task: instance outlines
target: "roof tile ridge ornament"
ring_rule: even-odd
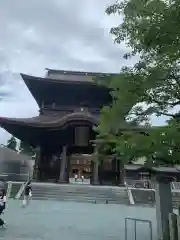
[[[31,83],[31,81],[46,82],[56,83],[61,84],[68,84],[68,85],[73,83],[74,84],[86,85],[87,87],[87,85],[98,86],[102,88],[108,88],[104,86],[99,84],[94,81],[84,80],[85,81],[79,80],[73,80],[73,81],[71,80],[54,78],[47,75],[43,77],[44,76],[38,76],[30,75],[22,73],[20,73],[21,76],[26,85],[27,85],[28,87],[27,82]]]
[[[92,76],[104,76],[119,75],[119,73],[117,72],[99,72],[87,71],[73,70],[75,71],[71,70],[66,70],[68,69],[64,70],[56,69],[49,68],[45,68],[45,71],[48,71],[56,73],[61,73],[67,75],[65,74],[69,75],[68,74],[72,75],[70,74],[77,75]]]

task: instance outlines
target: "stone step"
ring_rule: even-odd
[[[62,186],[56,187],[51,187],[35,186],[36,185],[32,186],[33,191],[37,189],[43,189],[49,191],[49,189],[53,189],[54,191],[58,191],[60,190],[64,192],[71,192],[69,191],[76,192],[74,191],[79,192],[85,191],[86,192],[88,188],[88,190],[89,192],[93,192],[98,193],[100,190],[106,192],[111,192],[111,193],[115,192],[110,189],[101,189],[91,188],[87,187],[87,188],[83,188],[79,187],[81,188],[69,187],[60,187]]]
[[[127,199],[127,196],[125,195],[121,195],[121,198],[116,196],[106,195],[92,195],[78,194],[74,195],[76,194],[64,194],[58,193],[60,194],[55,194],[51,192],[50,192],[47,194],[43,194],[40,192],[38,193],[33,193],[33,197],[40,196],[47,196],[52,197],[50,196],[66,197],[73,197],[75,196],[81,198],[79,197],[84,198],[91,198],[106,199],[113,199],[117,200],[122,198]]]
[[[88,193],[97,194],[101,194],[105,193],[106,194],[121,195],[121,193],[123,193],[127,191],[124,189],[119,189],[115,191],[111,189],[103,188],[99,187],[98,189],[94,188],[92,188],[86,187],[86,188],[64,187],[58,186],[60,187],[50,187],[44,186],[46,187],[39,186],[35,186],[35,184],[32,188],[33,192],[41,191],[46,192],[53,191],[55,194],[55,192],[70,193]]]
[[[54,199],[44,198],[37,198],[34,200],[38,200],[45,201],[43,200],[49,201],[70,202],[85,203],[92,203],[92,204],[96,203],[99,204],[97,203],[102,204],[122,204],[126,205],[128,204],[127,201],[120,201],[122,202],[116,201],[106,201],[95,199],[97,200],[91,199],[84,199],[70,198],[66,199],[66,198],[59,199],[53,198]]]
[[[48,197],[53,196],[66,196],[68,197],[77,196],[85,198],[94,198],[111,199],[117,199],[126,198],[126,199],[128,198],[126,194],[127,193],[123,193],[119,196],[114,195],[110,194],[98,194],[82,193],[67,193],[57,192],[49,191],[48,193],[42,192],[36,191],[38,192],[33,192],[33,197],[38,196],[50,196]]]
[[[39,200],[51,200],[68,201],[84,202],[88,202],[88,201],[92,202],[97,201],[95,202],[99,202],[106,203],[104,202],[108,201],[108,203],[127,203],[127,199],[124,199],[120,198],[122,199],[106,198],[87,197],[79,196],[60,196],[50,195],[46,196],[40,195],[36,195],[32,197],[34,198],[32,199]]]
[[[108,202],[106,203],[116,204],[114,203],[119,204],[127,204],[125,205],[129,204],[129,201],[126,199],[114,200],[116,199],[109,199],[103,198],[105,199],[93,198],[82,198],[82,197],[80,198],[76,196],[77,197],[71,196],[73,197],[65,197],[61,196],[63,197],[51,196],[52,197],[48,196],[36,196],[32,198],[34,199],[32,200],[44,200],[61,201],[66,201],[83,202],[88,202],[95,203],[93,202],[100,203],[104,203]]]
[[[122,197],[117,197],[105,195],[101,196],[102,195],[83,195],[75,194],[77,195],[71,194],[55,194],[51,193],[47,194],[37,193],[33,193],[33,198],[41,197],[41,198],[45,197],[47,198],[51,198],[55,196],[57,198],[85,198],[98,199],[113,200],[118,201],[122,199],[129,199],[124,195],[120,196]]]
[[[104,192],[96,192],[88,191],[88,190],[79,192],[75,191],[62,191],[60,188],[59,190],[49,189],[48,191],[44,191],[44,189],[33,189],[33,194],[39,193],[40,192],[45,194],[48,193],[58,194],[62,194],[66,195],[71,194],[86,195],[87,196],[91,195],[96,196],[112,196],[116,197],[114,196],[120,197],[118,196],[126,195],[126,191],[123,191],[116,194],[117,193],[106,192],[102,191]]]
[[[107,187],[82,185],[65,185],[51,184],[47,185],[39,184],[34,184],[32,185],[33,195],[33,199],[50,200],[66,201],[85,202],[99,202],[104,203],[108,200],[108,203],[116,203],[129,204],[129,200],[128,198],[127,191],[124,189],[116,188],[118,189],[112,189],[111,187]]]
[[[66,201],[83,202],[98,203],[102,203],[125,204],[129,204],[129,200],[127,192],[125,188],[121,188],[117,187],[118,188],[104,186],[78,185],[69,184],[59,185],[61,184],[56,184],[36,183],[32,183],[32,185],[33,199],[38,200],[47,200]],[[22,184],[23,183],[13,183],[12,187],[11,196],[12,197],[14,198],[19,190]],[[23,196],[21,196],[22,200]]]

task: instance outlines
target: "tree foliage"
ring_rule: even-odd
[[[17,151],[17,141],[15,137],[13,135],[7,142],[6,147],[15,151]]]
[[[117,1],[114,5],[107,7],[106,14],[119,14],[122,19],[122,23],[111,29],[111,33],[116,44],[126,43],[126,46],[132,50],[125,54],[124,58],[128,59],[135,56],[139,59],[133,67],[123,67],[117,76],[112,76],[110,81],[108,77],[108,85],[111,90],[112,98],[112,105],[102,109],[101,120],[98,129],[100,137],[107,133],[111,135],[115,143],[115,151],[127,158],[131,157],[146,156],[151,162],[171,164],[179,163],[180,159],[179,138],[180,140],[180,113],[179,109],[180,103],[180,64],[179,66],[180,52],[179,48],[180,40],[180,27],[179,23],[180,17],[180,0],[171,1],[157,0],[126,0],[122,1]],[[157,128],[150,127],[151,123],[150,118],[152,114],[159,116],[165,116],[170,118],[166,126]],[[144,131],[137,130],[144,124]],[[106,83],[106,77],[102,80]],[[148,134],[142,134],[142,132],[148,132]]]

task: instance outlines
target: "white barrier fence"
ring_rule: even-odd
[[[156,183],[150,180],[139,180],[127,179],[125,180],[127,185],[132,188],[140,188],[155,189]],[[173,182],[172,181],[171,186],[172,191],[180,192],[180,182]],[[146,187],[146,183],[149,182],[148,187]]]

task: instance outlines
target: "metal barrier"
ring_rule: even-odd
[[[136,184],[141,183],[142,185],[143,186],[145,181],[147,180],[135,180],[128,178],[126,178],[126,182],[128,186],[128,187],[135,188],[140,188],[142,189],[143,187],[136,187]],[[171,183],[171,190],[177,192],[175,191],[180,192],[180,182],[175,182],[175,181]],[[151,181],[152,180],[149,180],[150,184],[150,188],[148,189],[155,189],[156,187],[156,183]]]
[[[131,188],[129,188],[127,183],[125,181],[125,185],[127,192],[130,204],[133,205],[135,204],[133,196],[131,190]]]
[[[9,198],[11,193],[12,186],[12,182],[10,181],[9,180],[6,194],[7,200],[7,202]]]
[[[15,197],[15,199],[19,199],[21,196],[23,192],[28,181],[26,183],[22,183],[21,187],[20,188]]]
[[[26,182],[24,184],[23,182],[20,188],[15,197],[15,199],[19,199],[24,191],[28,183],[28,182],[32,180],[31,178],[28,178]]]
[[[149,228],[149,231],[150,235],[149,240],[152,240],[153,239],[152,230],[152,222],[148,220],[146,220],[135,218],[126,217],[125,220],[125,240],[128,240],[128,225],[127,227],[128,221],[133,221],[134,223],[134,240],[138,240],[137,237],[137,222],[145,223],[148,224]]]
[[[172,189],[178,192],[180,191],[180,182],[172,182]]]

